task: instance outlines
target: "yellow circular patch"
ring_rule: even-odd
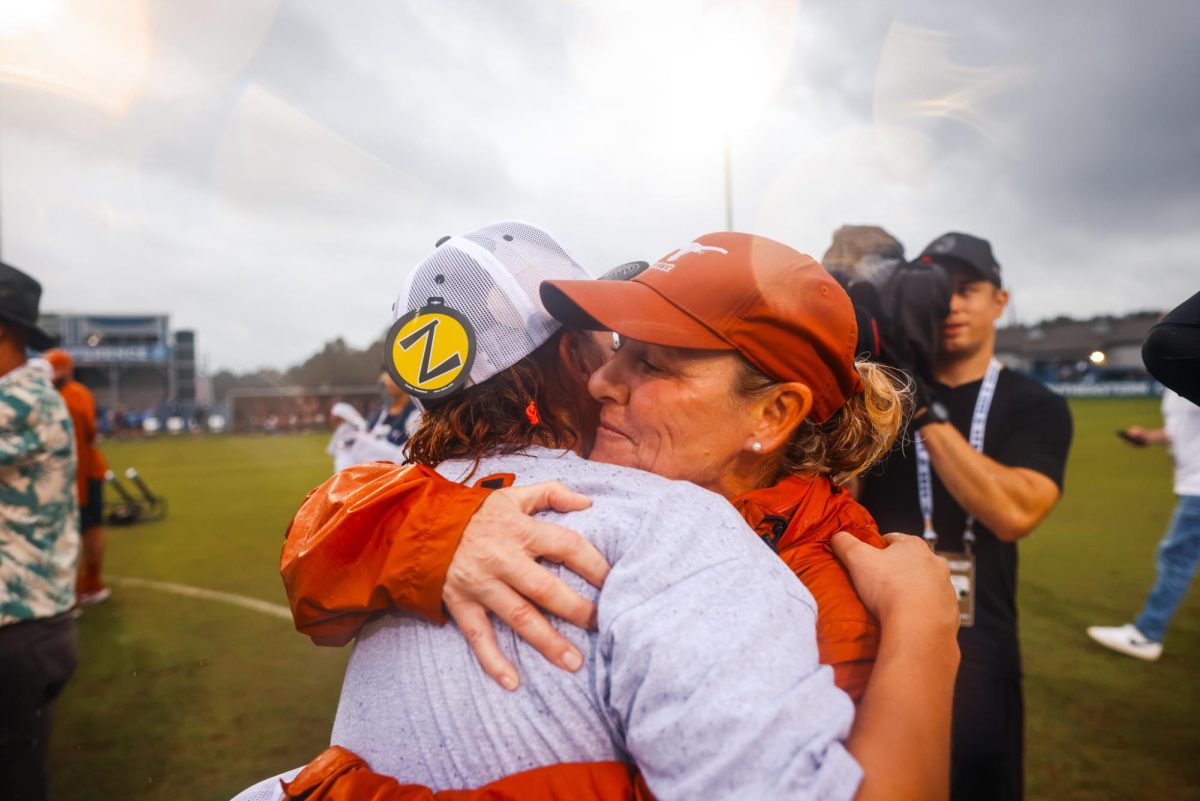
[[[456,310],[437,303],[411,311],[396,321],[390,330],[387,342],[390,351],[387,363],[390,372],[399,385],[411,394],[423,398],[436,398],[453,392],[467,380],[474,357],[475,343],[474,331],[467,319]]]

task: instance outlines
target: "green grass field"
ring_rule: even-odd
[[[1155,400],[1094,400],[1073,404],[1076,426],[1065,500],[1021,551],[1021,609],[1027,709],[1027,796],[1031,799],[1200,799],[1200,688],[1200,601],[1194,593],[1181,610],[1160,663],[1146,664],[1103,651],[1084,635],[1086,625],[1124,623],[1136,612],[1153,577],[1153,550],[1172,509],[1169,458],[1163,449],[1132,450],[1112,436],[1116,427],[1159,421]],[[115,582],[112,601],[89,610],[80,621],[82,664],[59,704],[54,744],[55,796],[60,801],[126,799],[224,799],[258,779],[302,763],[326,746],[348,650],[318,648],[293,630],[288,621],[257,611]],[[276,567],[285,526],[306,492],[329,473],[324,436],[315,437],[171,439],[105,445],[113,469],[135,465],[170,502],[170,516],[161,523],[110,531],[106,571],[112,576],[166,581],[244,595],[278,604],[285,603]]]

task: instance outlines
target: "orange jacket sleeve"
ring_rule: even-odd
[[[352,752],[338,746],[331,746],[309,764],[290,782],[281,782],[287,801],[433,801],[434,795],[428,787],[402,785],[393,778],[372,772],[364,761]]]
[[[76,474],[78,499],[81,506],[86,504],[88,496],[87,483],[94,471],[95,440],[97,432],[94,398],[84,385],[72,380],[66,382],[59,391],[71,417],[76,440],[77,470]]]
[[[308,765],[290,782],[281,782],[287,801],[654,801],[644,781],[634,766],[617,762],[571,763],[537,768],[497,780],[477,789],[433,791],[426,786],[401,784],[394,778],[373,772],[363,759],[347,749],[332,745]]]
[[[820,663],[833,667],[835,684],[849,695],[857,705],[863,697],[878,654],[881,634],[880,624],[861,602],[845,568],[833,553],[827,541],[832,532],[821,541],[811,541],[779,554],[814,597],[818,608],[817,637]],[[873,527],[842,525],[834,530],[846,530],[860,540],[876,547],[883,547],[885,543]]]
[[[772,487],[739,496],[733,502],[747,521],[770,545],[813,595],[817,608],[817,640],[820,662],[833,667],[835,683],[858,704],[865,692],[878,652],[881,636],[880,624],[861,601],[846,570],[831,549],[830,540],[837,531],[844,530],[867,544],[880,548],[886,546],[871,515],[845,491],[836,489],[825,479],[807,480],[792,476]]]
[[[490,491],[459,485],[422,466],[401,467],[388,462],[373,462],[344,469],[310,492],[288,528],[279,567],[297,629],[321,645],[341,646],[350,641],[361,625],[378,612],[393,610],[411,611],[439,624],[445,622],[440,596],[449,564],[466,525]]]
[[[108,467],[107,461],[97,444],[99,429],[94,395],[84,385],[74,382],[81,388],[86,395],[87,403],[87,419],[86,440],[89,453],[86,461],[88,466],[86,478],[92,480],[104,480]],[[81,460],[80,469],[81,477],[84,471],[84,465]]]

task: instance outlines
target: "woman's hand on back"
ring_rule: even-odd
[[[855,588],[863,602],[885,628],[890,624],[916,624],[952,642],[960,623],[957,597],[951,581],[947,562],[933,553],[922,538],[900,533],[891,533],[884,536],[888,546],[881,550],[861,542],[848,533],[838,532],[831,540],[832,549],[849,572]]]
[[[846,745],[865,773],[855,801],[915,799],[921,801],[939,801],[949,797],[950,737],[953,690],[960,656],[956,638],[959,622],[958,604],[946,561],[932,553],[921,537],[893,533],[884,536],[888,547],[879,550],[844,532],[836,533],[830,543],[849,573],[862,600],[881,622],[882,638],[879,654]]]
[[[596,605],[571,590],[563,581],[537,562],[539,558],[561,563],[593,585],[601,586],[611,566],[594,546],[575,531],[532,517],[544,509],[567,512],[585,509],[592,504],[587,497],[571,491],[557,481],[497,490],[484,502],[469,523],[449,567],[443,591],[443,603],[467,639],[482,668],[503,687],[512,690],[519,686],[518,672],[498,648],[488,612],[496,614],[551,662],[572,672],[582,666],[583,655],[545,619],[539,608],[583,628],[595,628]]]

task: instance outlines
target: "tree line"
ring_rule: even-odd
[[[219,403],[224,401],[229,389],[262,389],[288,386],[315,389],[339,386],[360,386],[374,384],[383,366],[383,339],[377,340],[364,349],[357,349],[347,344],[342,337],[325,343],[321,350],[302,363],[283,370],[264,368],[240,374],[223,369],[211,377],[214,400]]]

